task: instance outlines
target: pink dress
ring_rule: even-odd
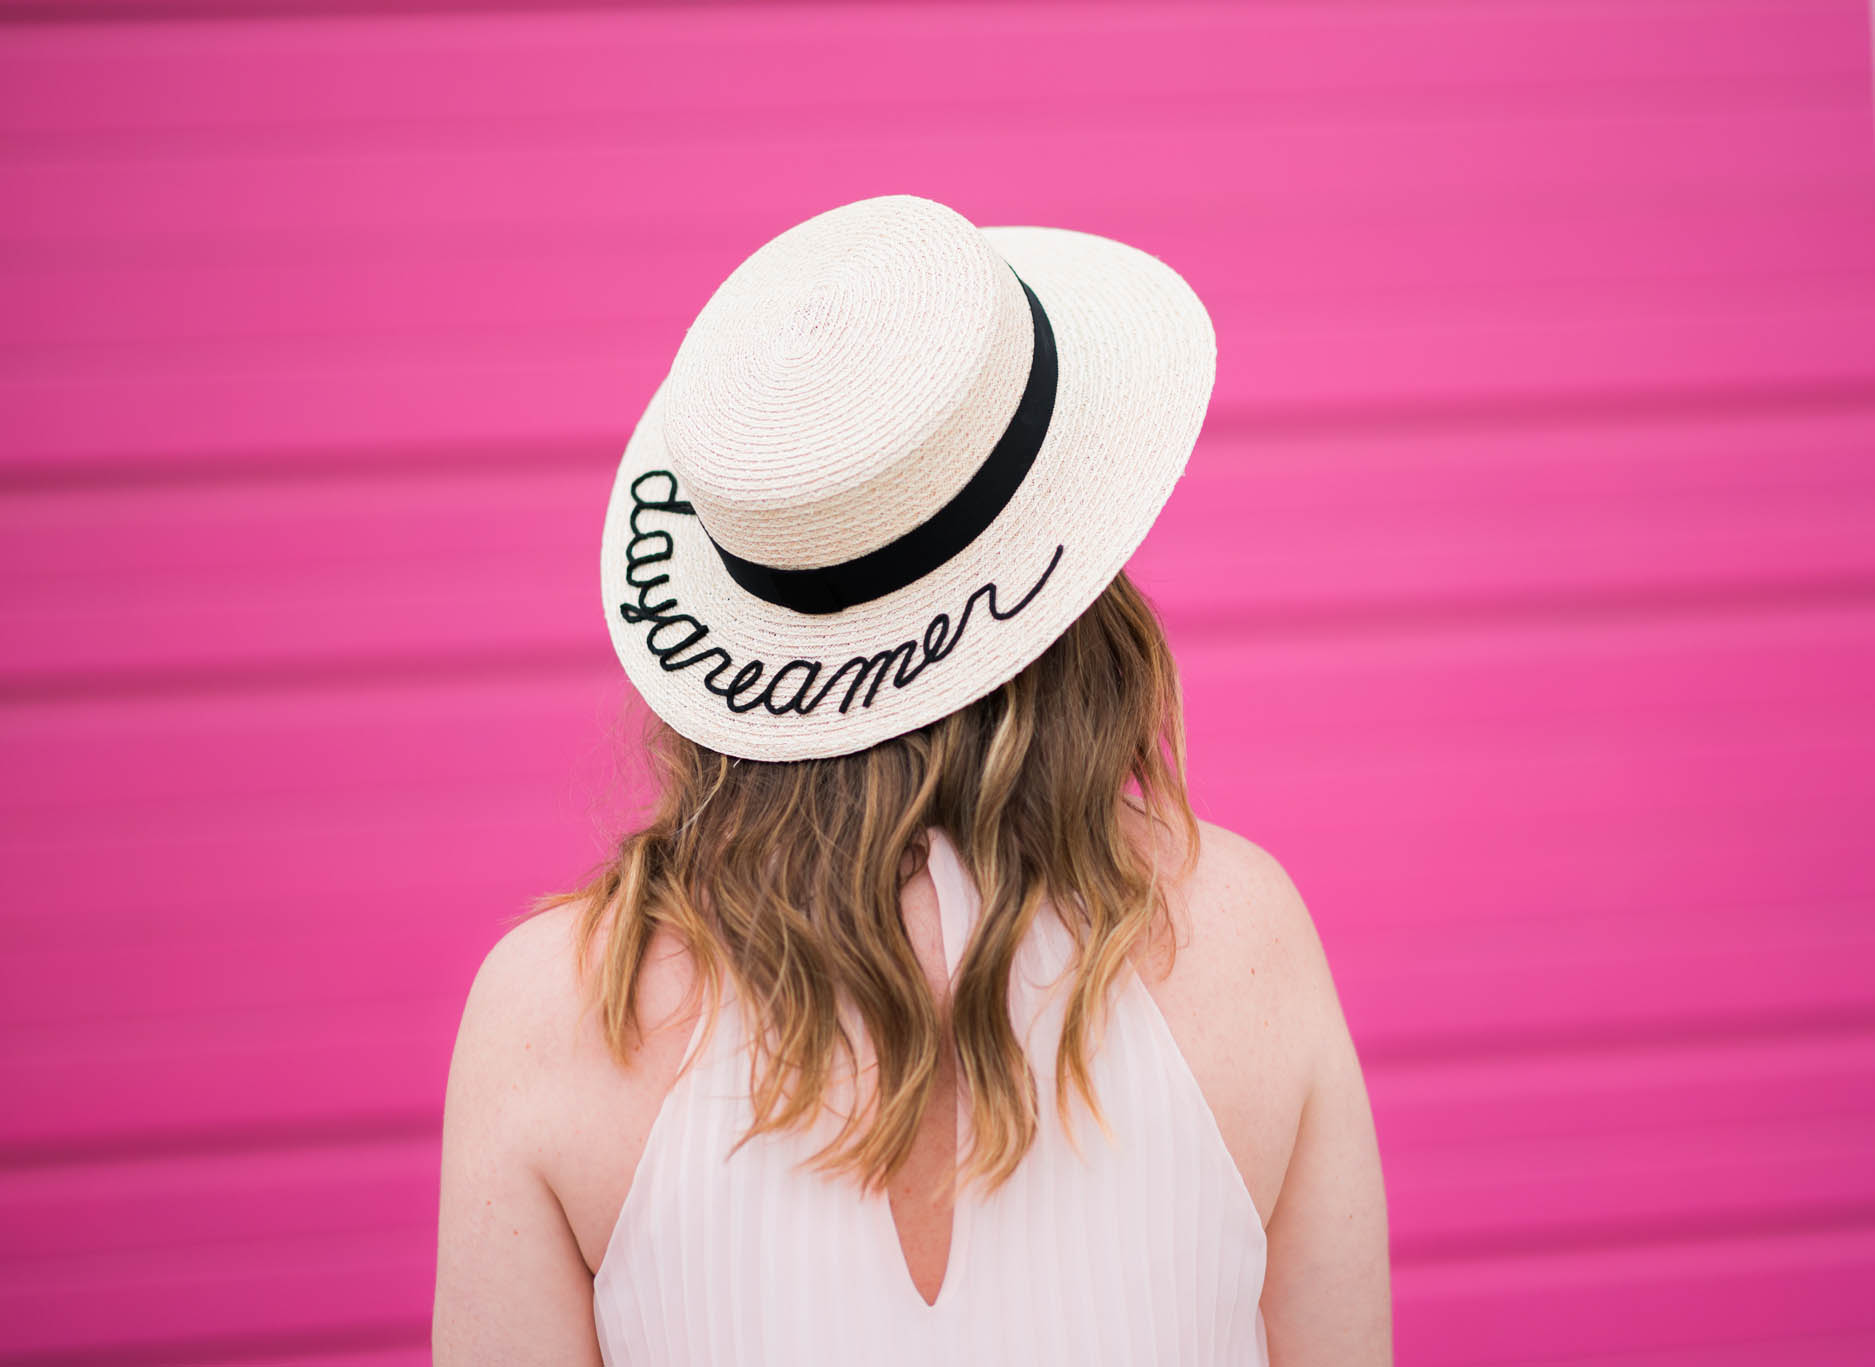
[[[1028,1044],[1042,1103],[1038,1139],[1009,1181],[986,1200],[974,1185],[957,1195],[948,1265],[937,1301],[928,1305],[910,1279],[886,1196],[862,1197],[855,1182],[795,1169],[833,1130],[762,1136],[724,1158],[749,1121],[745,1035],[732,1003],[698,1059],[672,1089],[655,1121],[594,1283],[594,1314],[604,1362],[644,1367],[783,1366],[1057,1364],[1268,1364],[1261,1296],[1267,1248],[1262,1222],[1199,1087],[1147,988],[1130,969],[1122,977],[1092,1074],[1115,1139],[1111,1143],[1075,1098],[1076,1154],[1054,1108],[1053,1058],[1065,993],[1050,993],[1073,946],[1067,929],[1044,907],[1018,957],[1010,986],[1013,1022]],[[934,829],[929,867],[939,901],[946,962],[954,974],[980,902],[950,840]],[[960,1095],[959,1153],[968,1132]]]

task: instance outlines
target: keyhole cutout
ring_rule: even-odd
[[[940,1069],[931,1104],[920,1127],[910,1159],[888,1187],[889,1206],[907,1274],[921,1299],[929,1306],[936,1304],[948,1275],[955,1226],[956,1122],[956,1068],[949,1060]]]
[[[940,1059],[931,1101],[923,1117],[907,1163],[887,1186],[888,1206],[900,1256],[915,1291],[926,1307],[935,1307],[949,1276],[956,1228],[956,1171],[961,1118],[955,1050],[947,1043]],[[961,952],[961,945],[947,945],[946,933],[958,931],[959,925],[946,926],[942,900],[955,896],[955,880],[948,871],[931,868],[947,853],[934,847],[943,837],[934,833],[931,857],[904,886],[901,907],[909,937],[938,1005],[948,1041],[951,960]]]

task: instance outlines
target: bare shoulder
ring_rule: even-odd
[[[576,929],[585,906],[574,901],[535,914],[508,929],[488,950],[467,994],[452,1060],[445,1109],[445,1159],[473,1153],[484,1168],[501,1170],[503,1182],[538,1187],[549,1195],[570,1244],[588,1275],[599,1266],[643,1142],[677,1070],[693,1021],[690,961],[680,947],[660,937],[639,974],[639,1012],[644,1037],[623,1062],[612,1049],[589,985],[606,950],[603,930],[587,960],[580,960]]]
[[[485,956],[468,991],[449,1068],[443,1118],[437,1272],[432,1331],[432,1355],[438,1364],[496,1361],[590,1363],[598,1360],[590,1328],[590,1285],[575,1237],[545,1173],[538,1140],[557,1062],[569,1055],[574,1017],[563,996],[573,968],[561,955],[569,944],[567,916],[548,913],[529,919],[505,933]]]
[[[1282,991],[1289,1006],[1300,1006],[1324,991],[1332,992],[1323,945],[1315,923],[1298,888],[1274,855],[1249,839],[1225,827],[1200,820],[1200,854],[1185,900],[1194,935],[1203,937],[1205,956],[1220,956],[1233,965],[1268,977],[1265,990]]]
[[[1331,966],[1317,924],[1295,882],[1270,851],[1226,827],[1201,821],[1201,853],[1184,905],[1202,952],[1192,956],[1222,979],[1237,978],[1241,1005],[1252,1015],[1239,1023],[1273,1036],[1305,1099],[1352,1046]],[[1246,974],[1257,983],[1255,992],[1240,991]]]
[[[1321,938],[1299,890],[1279,861],[1268,850],[1224,826],[1200,819],[1197,857],[1187,875],[1166,889],[1176,958],[1171,971],[1196,987],[1212,988],[1219,1006],[1233,1002],[1246,1009],[1267,1010],[1280,1007],[1291,1025],[1302,1024],[1298,1014],[1332,987]],[[1174,866],[1182,852],[1175,837],[1161,829],[1156,836],[1164,865]]]
[[[470,1068],[528,1092],[551,1088],[568,1070],[581,1071],[594,1065],[596,1055],[610,1055],[601,1019],[592,1007],[589,982],[605,952],[604,930],[585,961],[580,958],[576,931],[585,907],[574,901],[539,912],[512,926],[490,947],[469,989],[457,1042],[457,1058]],[[649,1040],[685,1024],[692,977],[689,959],[681,947],[660,938],[641,970],[639,989],[640,1018]]]
[[[506,930],[487,950],[466,994],[450,1062],[444,1109],[444,1174],[475,1188],[491,1183],[552,1191],[549,1179],[551,1126],[568,1079],[592,1047],[593,1029],[584,1018],[574,940],[576,908],[564,906],[535,914]]]
[[[1196,855],[1184,869],[1186,850],[1178,832],[1137,819],[1140,833],[1169,875],[1165,888],[1168,917],[1141,952],[1138,967],[1207,1102],[1267,1229],[1271,1230],[1291,1185],[1306,1115],[1323,1077],[1347,1058],[1347,1033],[1321,938],[1300,891],[1276,857],[1257,843],[1221,825],[1199,820]]]
[[[1200,847],[1194,871],[1169,898],[1181,933],[1170,983],[1180,986],[1172,998],[1211,1022],[1186,1023],[1198,1074],[1234,1154],[1239,1154],[1268,1234],[1268,1265],[1263,1300],[1273,1358],[1300,1364],[1377,1364],[1391,1362],[1391,1312],[1386,1201],[1375,1128],[1362,1070],[1317,927],[1293,881],[1270,852],[1225,827],[1202,821]]]
[[[523,1062],[539,1064],[540,1058],[526,1059],[524,1055],[549,1054],[565,1048],[571,1034],[573,1013],[569,1008],[578,998],[573,934],[575,907],[566,905],[535,914],[507,929],[487,951],[469,987],[458,1036],[458,1055],[481,1068],[510,1069]]]

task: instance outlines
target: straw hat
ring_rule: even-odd
[[[1038,657],[1102,592],[1146,534],[1188,460],[1214,387],[1215,335],[1205,308],[1180,275],[1155,257],[1120,242],[1062,227],[981,227],[933,200],[896,194],[841,205],[786,230],[750,255],[705,303],[629,439],[611,494],[602,534],[601,579],[610,637],[632,683],[660,717],[701,746],[751,760],[786,760],[847,754],[923,726],[990,693]]]

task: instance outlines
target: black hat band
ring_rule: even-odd
[[[1054,406],[1057,383],[1057,360],[1052,329],[1038,298],[1018,276],[1032,314],[1034,345],[1027,384],[1010,422],[988,457],[962,489],[930,517],[884,546],[852,559],[824,567],[789,569],[768,566],[738,556],[710,538],[731,577],[741,588],[764,600],[804,614],[829,614],[882,597],[924,577],[963,550],[995,520],[1025,478],[1046,435]]]

